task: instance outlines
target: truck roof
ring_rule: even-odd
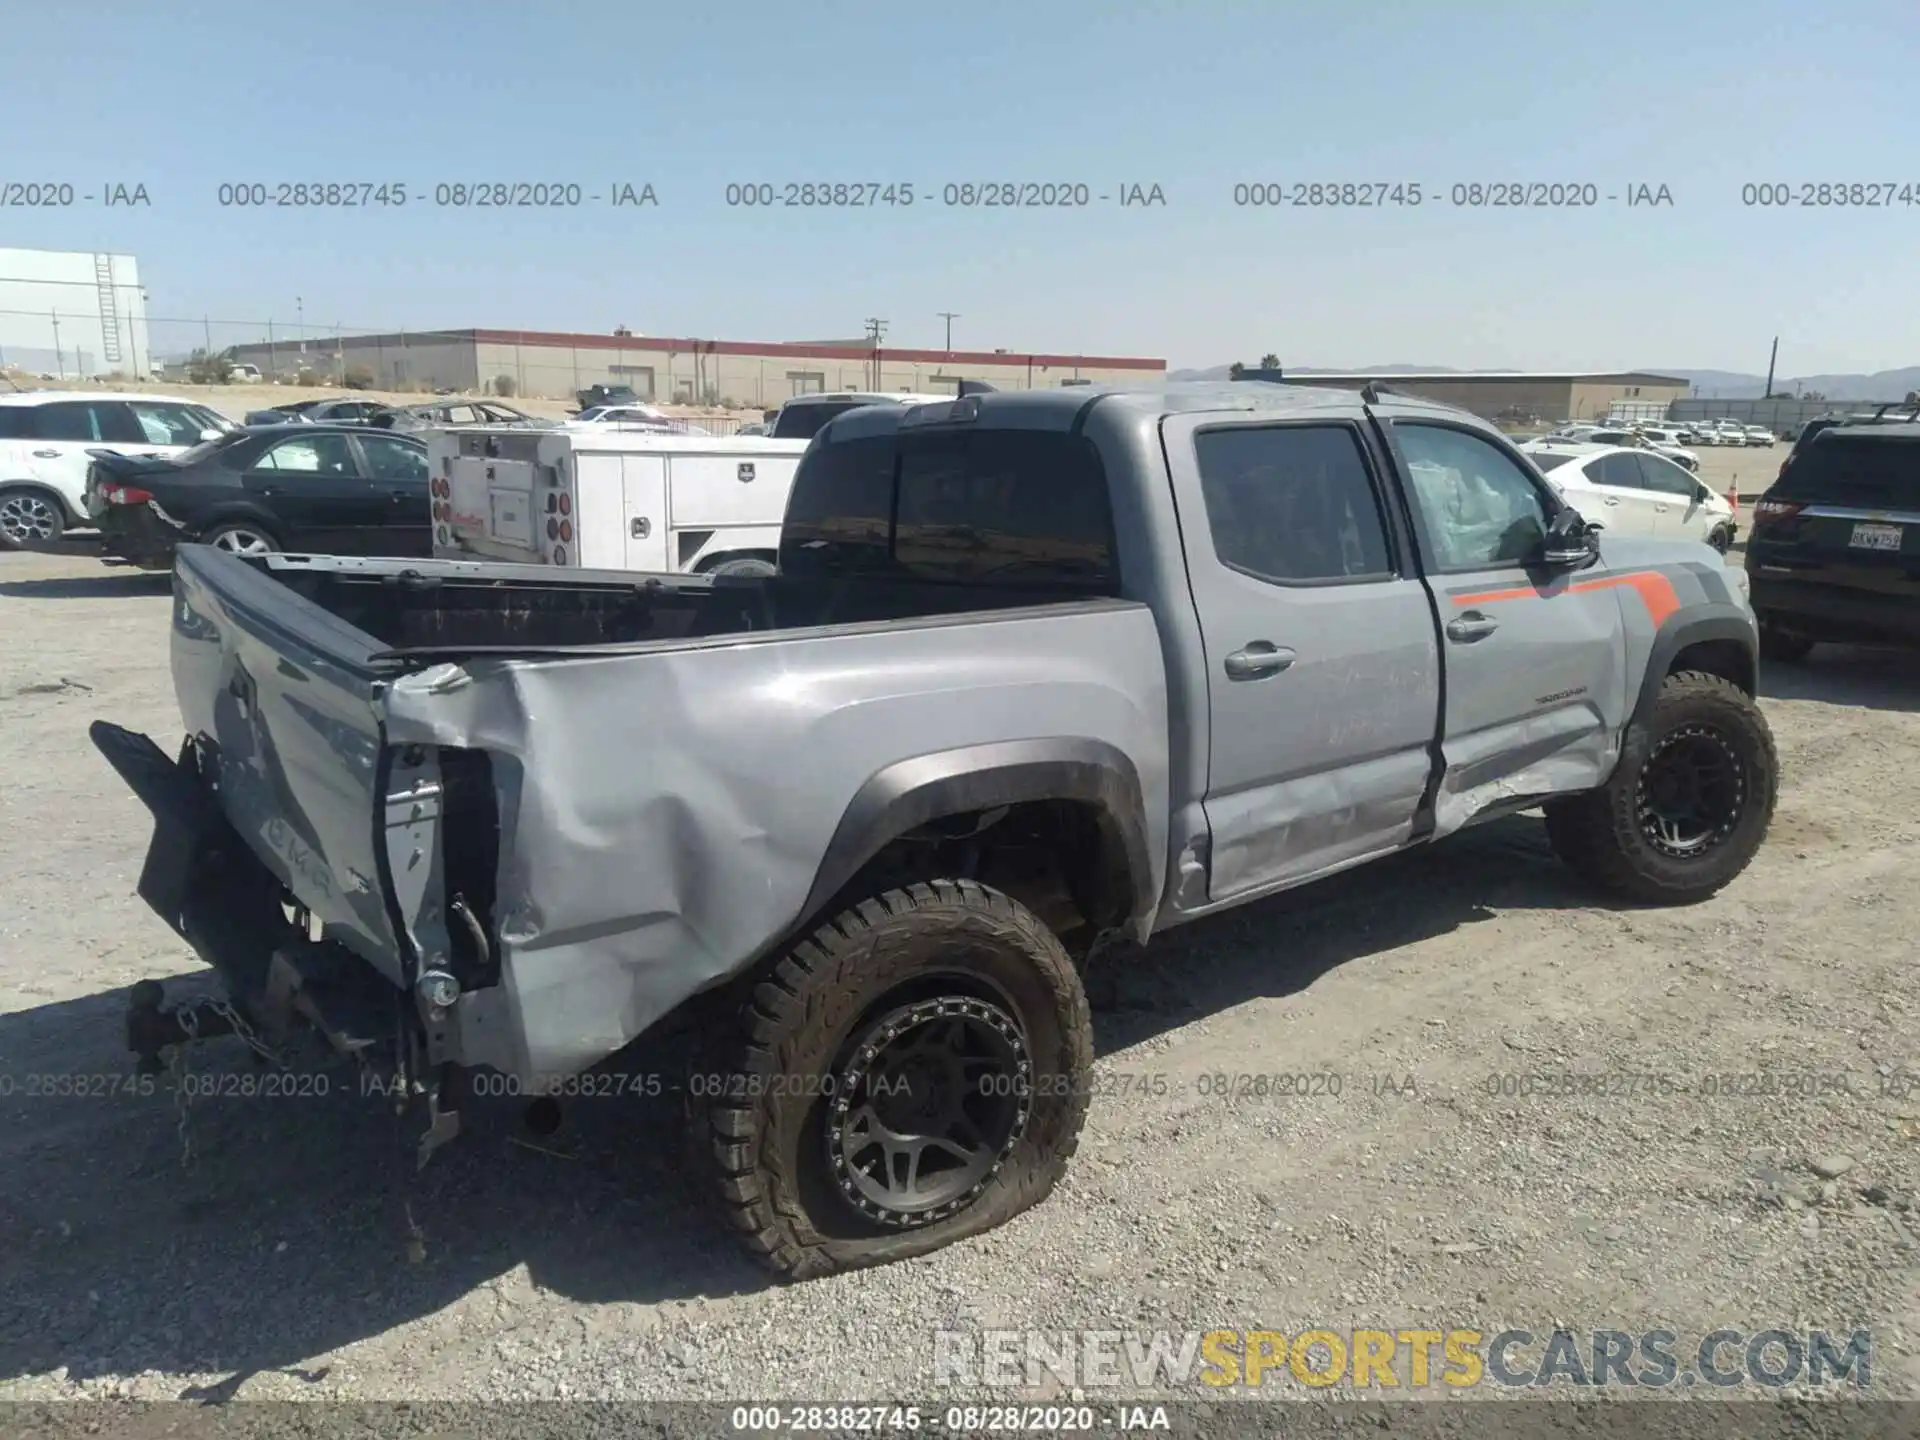
[[[1089,404],[1102,401],[1137,417],[1152,418],[1174,414],[1219,411],[1269,412],[1276,418],[1356,412],[1364,400],[1359,390],[1278,382],[1172,382],[1155,385],[1089,385],[1046,390],[1000,391],[965,397],[965,403],[976,404],[979,422],[1016,428],[1070,429]],[[933,406],[888,406],[852,410],[830,422],[840,436],[884,432],[919,421]],[[1420,397],[1381,390],[1377,403],[1383,408],[1486,422],[1458,407]]]

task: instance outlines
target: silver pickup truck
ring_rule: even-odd
[[[1599,535],[1494,428],[1456,409],[1391,394],[1247,384],[998,394],[846,412],[818,433],[794,481],[775,577],[649,576],[469,562],[177,553],[170,644],[186,739],[174,759],[147,737],[99,721],[94,742],[157,817],[139,893],[226,979],[234,1025],[267,1043],[315,1030],[416,1095],[425,1153],[453,1132],[471,1071],[500,1072],[527,1092],[598,1067],[675,1013],[712,1017],[688,1109],[726,1214],[774,1269],[798,1277],[920,1253],[1000,1223],[1046,1196],[1072,1155],[1087,1106],[1093,1038],[1081,974],[1096,953],[1506,814],[1543,807],[1553,846],[1582,875],[1629,901],[1690,903],[1735,878],[1764,839],[1777,793],[1774,743],[1756,704],[1756,621],[1720,557],[1703,545]],[[190,1034],[153,982],[142,982],[129,1015],[130,1043],[149,1065]]]

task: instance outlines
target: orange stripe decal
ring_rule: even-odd
[[[1681,606],[1670,578],[1656,572],[1630,572],[1623,574],[1573,584],[1558,592],[1539,589],[1532,586],[1452,596],[1455,605],[1463,607],[1527,599],[1549,599],[1556,593],[1578,593],[1625,586],[1633,589],[1643,602],[1656,629]]]
[[[1666,576],[1653,572],[1636,572],[1617,577],[1619,583],[1631,586],[1639,595],[1646,607],[1656,631],[1665,620],[1680,608],[1680,603],[1673,585]]]

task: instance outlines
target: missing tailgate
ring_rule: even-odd
[[[465,990],[498,984],[500,974],[498,931],[495,913],[499,834],[499,820],[491,757],[484,751],[443,747],[439,756],[445,800],[442,823],[444,872],[449,916],[448,939],[454,972]]]

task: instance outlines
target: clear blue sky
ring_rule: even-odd
[[[779,340],[851,335],[880,315],[895,346],[941,345],[940,310],[957,311],[955,347],[1155,355],[1185,367],[1278,352],[1288,364],[1556,368],[1656,365],[1762,370],[1777,331],[1784,375],[1920,364],[1920,208],[1769,210],[1742,206],[1743,182],[1877,181],[1920,187],[1920,9],[1910,0],[1572,5],[1533,0],[1438,3],[1026,3],[640,5],[385,3],[16,4],[5,22],[8,180],[146,184],[148,209],[0,210],[0,245],[126,251],[139,257],[153,316],[293,320],[298,295],[309,327],[526,327]],[[434,208],[433,185],[482,179],[653,184],[658,208],[499,212]],[[1673,206],[1539,212],[1461,210],[1433,199],[1454,183],[1508,180],[1670,186]],[[971,212],[938,204],[943,184],[996,180],[1161,185],[1165,207]],[[222,181],[404,181],[414,193],[403,210],[257,212],[218,206]],[[911,210],[743,211],[725,205],[728,181],[912,182]],[[1424,206],[1353,211],[1236,209],[1236,181],[1417,181]],[[198,339],[156,323],[156,350]]]

